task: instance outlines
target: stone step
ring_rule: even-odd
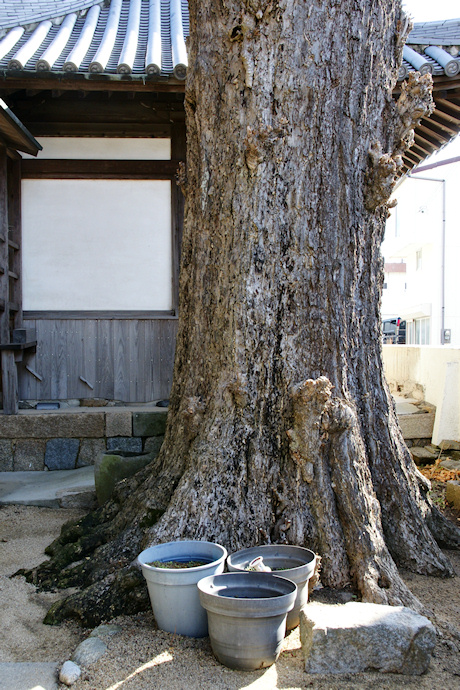
[[[94,475],[94,466],[90,466],[72,470],[13,472],[0,472],[0,504],[8,504],[31,505],[55,508],[80,508],[89,510],[96,507],[96,501]]]
[[[54,662],[0,662],[0,688],[7,690],[26,690],[30,689],[51,690],[58,690],[58,684],[57,676],[59,664]]]

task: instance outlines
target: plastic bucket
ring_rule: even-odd
[[[249,671],[263,668],[271,665],[277,660],[285,634],[287,613],[293,607],[297,592],[297,586],[290,580],[267,573],[239,573],[233,572],[207,577],[198,583],[201,604],[207,610],[210,641],[215,656],[223,664],[234,669]]]
[[[227,560],[227,567],[230,572],[239,572],[246,571],[250,575],[255,573],[246,570],[252,560],[260,555],[263,559],[263,564],[270,567],[275,574],[289,579],[297,585],[298,593],[293,609],[288,615],[286,627],[289,631],[299,624],[299,611],[308,603],[308,581],[314,573],[316,561],[316,556],[314,552],[306,548],[292,545],[274,545],[265,545],[244,549],[230,555]]]
[[[152,546],[142,551],[138,557],[147,585],[152,608],[158,627],[163,630],[193,637],[205,637],[208,633],[206,610],[202,608],[197,587],[198,581],[207,576],[223,572],[227,553],[225,548],[217,544],[204,541],[176,541]],[[164,562],[179,561],[184,563],[192,561],[205,561],[204,565],[180,568],[164,568],[151,565],[154,561]]]

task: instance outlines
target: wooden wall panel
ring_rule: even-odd
[[[37,328],[37,351],[26,360],[25,365],[19,368],[19,395],[22,400],[53,400],[77,398],[102,398],[120,400],[126,402],[144,402],[168,397],[171,388],[177,322],[176,318],[150,319],[43,319],[25,320],[24,326]]]
[[[51,327],[51,336],[50,369],[51,373],[50,378],[50,397],[53,399],[65,399],[71,397],[68,393],[67,378],[67,366],[70,359],[66,356],[69,349],[67,339],[69,325],[69,321],[65,320],[61,322],[52,322]]]

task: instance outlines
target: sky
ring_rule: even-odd
[[[460,18],[460,0],[402,0],[406,12],[412,17],[415,22],[434,21],[438,20]]]

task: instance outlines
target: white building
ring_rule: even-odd
[[[428,159],[427,164],[419,167],[399,185],[394,194],[398,204],[391,211],[382,248],[385,264],[385,279],[382,302],[382,318],[400,317],[406,321],[406,339],[408,344],[460,346],[460,136],[452,144]]]

